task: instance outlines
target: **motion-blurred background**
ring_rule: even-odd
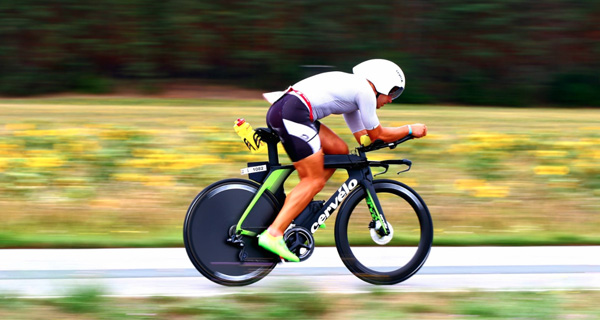
[[[64,1],[7,1],[2,2],[0,12],[0,93],[7,95],[26,95],[73,90],[85,92],[109,92],[121,80],[130,79],[143,89],[152,90],[156,80],[179,78],[207,79],[260,88],[278,86],[296,81],[312,71],[310,66],[328,66],[348,70],[358,62],[375,56],[396,61],[407,72],[410,88],[403,97],[403,103],[453,103],[487,105],[528,106],[535,105],[600,106],[600,58],[599,4],[594,1],[555,0],[551,1],[479,1],[472,3],[457,1],[358,1],[354,0],[294,1],[197,1],[181,0],[153,2],[135,0]]]
[[[69,1],[7,0],[0,2],[0,144],[0,247],[180,246],[183,216],[195,194],[212,182],[225,177],[237,177],[247,161],[264,160],[265,154],[249,154],[231,128],[236,117],[245,117],[255,128],[263,125],[268,103],[261,101],[260,92],[280,90],[305,77],[322,71],[339,70],[350,72],[352,66],[368,58],[388,58],[402,67],[407,77],[407,90],[396,102],[380,110],[380,118],[385,126],[421,122],[429,125],[430,136],[373,157],[405,157],[415,161],[414,169],[399,178],[415,188],[430,206],[436,228],[436,245],[460,244],[599,244],[600,197],[600,34],[600,3],[596,1],[377,1],[266,1],[153,1],[125,0]],[[340,117],[329,117],[325,121],[352,146],[356,145]],[[318,244],[332,244],[331,228],[321,233]],[[337,173],[330,188],[344,180],[343,173]]]

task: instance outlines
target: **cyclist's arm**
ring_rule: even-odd
[[[358,94],[356,98],[356,102],[358,106],[358,110],[349,114],[345,114],[346,120],[350,127],[357,141],[361,144],[360,137],[368,134],[371,141],[381,140],[387,143],[399,140],[410,134],[415,138],[419,138],[425,136],[427,132],[426,126],[422,124],[417,124],[407,125],[399,127],[382,127],[376,113],[376,98],[370,90],[368,94]],[[356,125],[350,126],[351,122],[357,123],[360,122],[361,126]]]
[[[399,127],[383,127],[379,125],[372,130],[367,130],[365,129],[354,133],[354,137],[360,144],[360,140],[362,136],[368,134],[371,141],[379,140],[383,140],[385,142],[393,142],[402,138],[409,135],[410,129],[412,129],[412,135],[416,138],[424,137],[427,133],[427,127],[423,124],[410,124],[411,128],[407,125]]]

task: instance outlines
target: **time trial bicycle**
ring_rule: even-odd
[[[407,167],[399,173],[411,170],[412,162],[408,159],[375,161],[368,160],[365,153],[385,148],[393,149],[399,144],[413,138],[409,136],[391,143],[376,141],[368,146],[359,146],[352,155],[325,155],[325,168],[339,168],[347,170],[348,178],[327,201],[312,201],[283,234],[289,249],[298,256],[301,262],[309,258],[315,249],[314,233],[323,227],[326,220],[338,209],[334,230],[335,244],[342,262],[357,277],[369,283],[380,285],[390,285],[404,281],[414,275],[423,265],[429,254],[433,239],[433,224],[428,208],[422,199],[413,189],[398,181],[387,179],[373,179],[378,175],[386,173],[391,165],[403,165]],[[268,145],[268,161],[248,163],[248,167],[241,171],[251,179],[226,179],[211,184],[198,194],[189,207],[184,224],[184,243],[189,258],[199,272],[214,283],[230,286],[240,286],[254,283],[269,274],[282,258],[258,246],[258,235],[270,225],[277,215],[285,200],[284,183],[294,170],[293,165],[283,165],[279,163],[277,145],[279,138],[270,128],[258,128],[255,136]],[[382,167],[383,171],[372,175],[372,167]]]

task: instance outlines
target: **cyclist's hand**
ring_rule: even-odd
[[[427,134],[427,129],[426,125],[422,124],[413,124],[411,125],[412,129],[412,136],[416,138],[420,138],[426,136]]]

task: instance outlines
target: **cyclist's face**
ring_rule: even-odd
[[[374,93],[376,96],[377,109],[381,108],[384,105],[392,102],[392,97],[388,95],[384,94],[378,93],[374,86],[371,82],[367,80],[372,88]]]
[[[392,102],[392,98],[389,95],[381,94],[377,98],[377,109],[381,108],[384,105]]]

